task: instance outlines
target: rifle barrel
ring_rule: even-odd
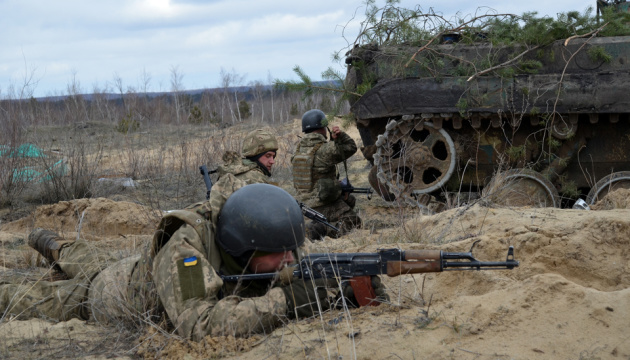
[[[443,262],[443,271],[450,271],[464,269],[488,270],[509,269],[519,266],[518,261],[498,262],[467,261],[467,262],[461,261],[463,262]]]
[[[303,215],[312,220],[323,224],[329,227],[337,232],[339,232],[339,228],[336,227],[329,223],[328,222],[327,218],[322,214],[307,206],[303,203],[298,201],[298,203],[302,211]]]

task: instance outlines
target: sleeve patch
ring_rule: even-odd
[[[182,259],[177,261],[177,269],[180,282],[180,290],[182,298],[182,301],[192,298],[204,298],[206,294],[204,281],[203,270],[196,257]]]
[[[195,256],[187,258],[183,258],[184,266],[188,267],[189,266],[193,266],[197,264],[197,257]]]

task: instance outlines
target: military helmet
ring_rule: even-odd
[[[229,197],[220,211],[217,226],[217,240],[221,247],[230,255],[236,258],[251,251],[280,252],[294,250],[303,244],[305,240],[305,224],[301,209],[296,200],[284,190],[272,185],[259,183],[244,186],[236,191]]]
[[[328,123],[326,116],[324,112],[318,109],[312,109],[303,114],[302,119],[302,132],[306,133],[318,129],[326,127]]]
[[[242,149],[242,155],[245,157],[252,157],[270,151],[278,151],[278,143],[276,137],[270,132],[266,130],[262,129],[257,129],[248,133],[243,140]]]

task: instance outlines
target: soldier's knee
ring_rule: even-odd
[[[362,226],[362,222],[361,218],[357,215],[356,214],[352,214],[352,215],[345,216],[340,219],[339,223],[340,231],[340,235],[343,235],[348,233],[354,229],[357,228],[361,228]]]
[[[307,223],[306,228],[307,236],[313,241],[317,241],[322,240],[327,234],[327,229],[326,225],[320,223],[314,222],[312,222],[308,224]]]
[[[356,198],[352,195],[348,195],[348,197],[343,199],[346,204],[353,210],[356,204]]]

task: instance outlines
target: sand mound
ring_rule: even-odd
[[[81,199],[69,201],[63,201],[55,204],[40,206],[31,216],[3,225],[1,230],[9,232],[16,232],[29,231],[34,228],[40,227],[52,230],[62,234],[68,232],[77,232],[79,228],[82,233],[103,236],[109,236],[123,234],[151,234],[158,224],[160,214],[144,206],[129,202],[118,202],[103,198],[96,198],[92,199]]]
[[[630,209],[630,189],[621,188],[610,192],[606,194],[606,196],[591,207],[591,209],[596,210],[626,209]]]
[[[171,336],[161,337],[149,329],[129,353],[112,353],[111,356],[139,355],[173,358],[227,358],[250,359],[273,358],[283,359],[306,358],[409,359],[587,359],[630,358],[630,343],[627,332],[630,315],[630,190],[620,189],[609,194],[590,210],[566,210],[550,208],[491,208],[478,205],[454,209],[435,215],[410,217],[399,227],[358,230],[345,237],[312,244],[313,249],[340,252],[371,252],[380,248],[435,249],[452,252],[467,252],[477,240],[472,254],[480,261],[504,261],[509,246],[513,246],[520,266],[513,270],[479,271],[454,271],[383,278],[392,302],[376,307],[330,311],[317,318],[298,321],[286,321],[285,326],[261,337],[248,339],[208,338],[202,343],[190,344]],[[2,225],[0,232],[0,269],[7,271],[24,262],[20,251],[29,251],[24,234],[34,227],[45,227],[61,232],[76,233],[79,222],[89,239],[135,237],[139,243],[148,241],[158,221],[157,213],[136,204],[99,199],[83,199],[39,207],[29,218]],[[35,320],[0,322],[0,335],[5,334],[6,343],[0,342],[0,357],[14,351],[19,354],[35,349],[43,354],[53,354],[50,347],[42,350],[34,345],[44,338],[69,348],[79,339],[76,330],[90,334],[90,339],[79,338],[87,348],[94,348],[111,338],[111,327],[70,321],[57,324]],[[398,209],[373,207],[371,211],[396,213]],[[130,242],[111,243],[120,247]],[[55,328],[66,332],[57,335]]]

